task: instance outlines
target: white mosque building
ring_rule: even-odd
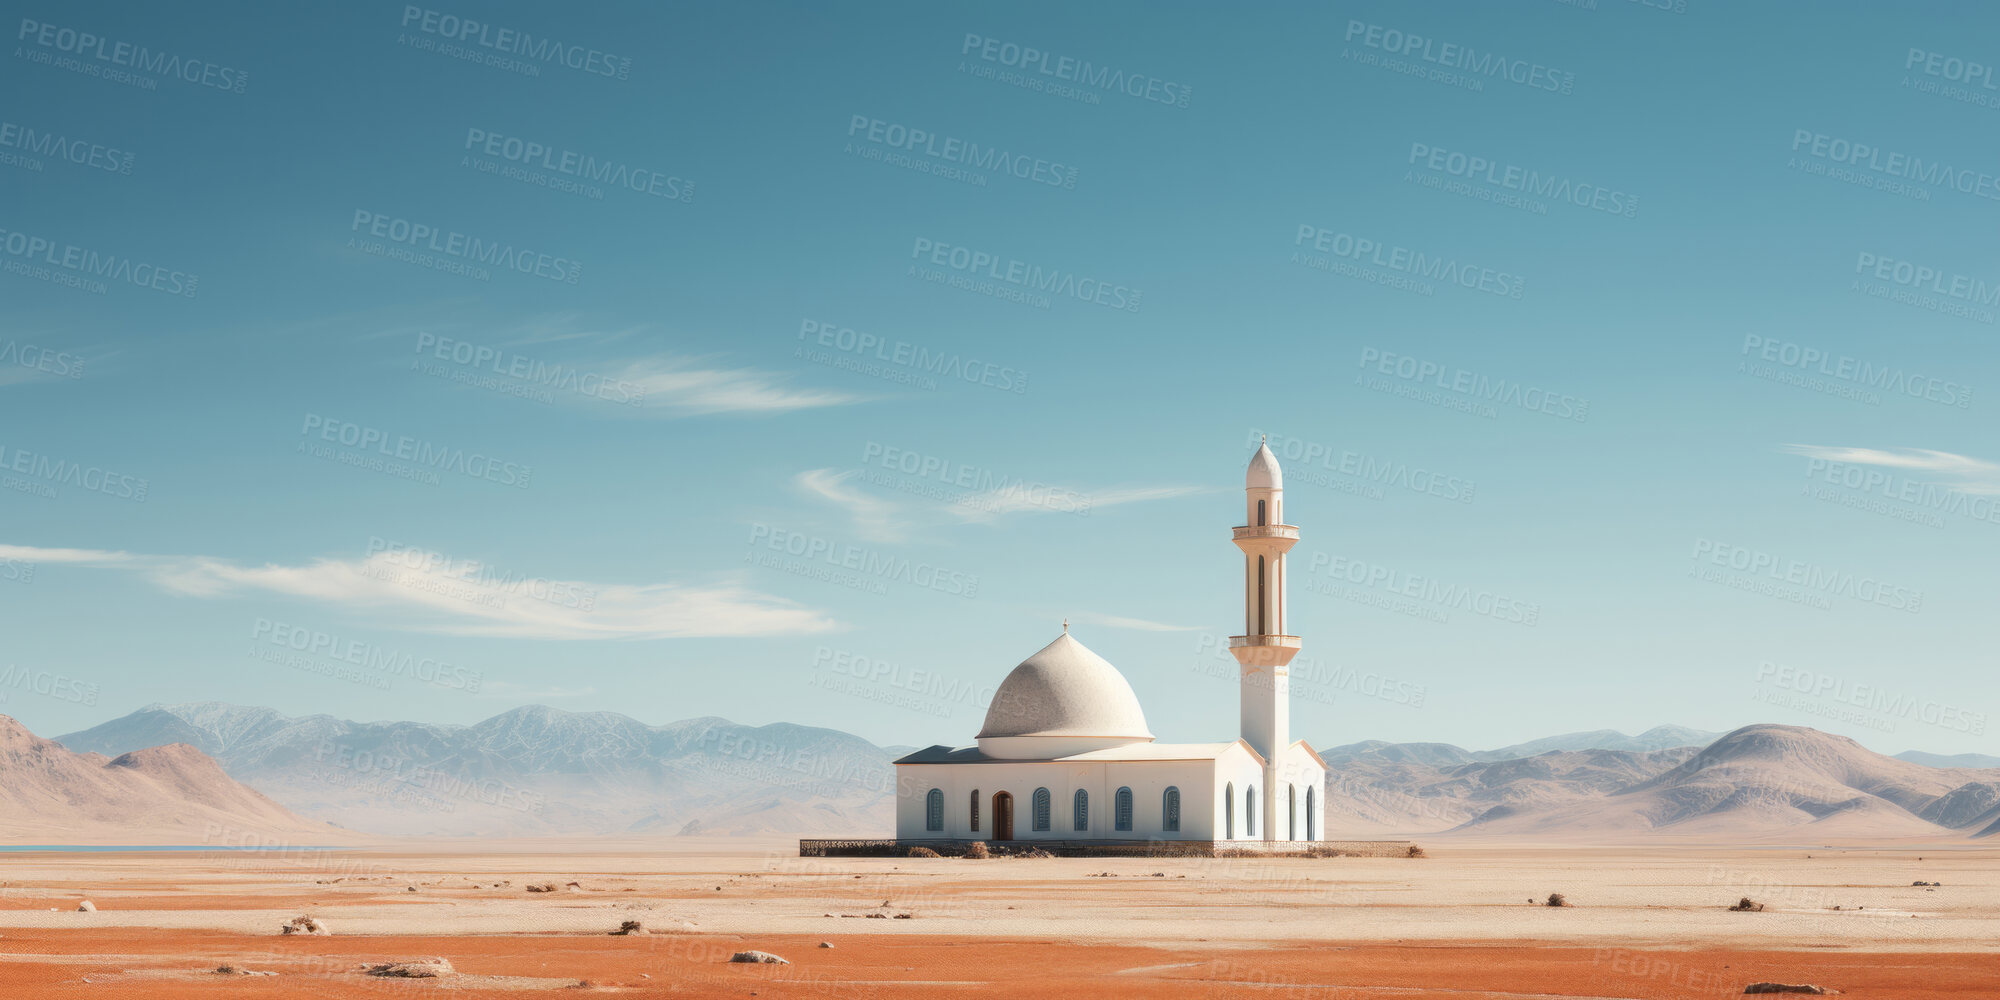
[[[1245,525],[1232,529],[1244,561],[1245,634],[1230,637],[1230,650],[1240,664],[1240,736],[1232,741],[1168,745],[1156,742],[1132,687],[1115,667],[1065,631],[1017,666],[996,689],[974,747],[933,746],[898,759],[897,841],[954,841],[1314,841],[1324,839],[1324,762],[1309,744],[1289,739],[1289,665],[1301,641],[1286,631],[1286,553],[1299,539],[1299,529],[1283,521],[1282,471],[1268,446],[1260,446],[1247,469]]]

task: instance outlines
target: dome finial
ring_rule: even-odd
[[[1066,616],[1062,622],[1062,630],[1065,635],[1068,633],[1069,622]]]
[[[1266,435],[1252,458],[1246,471],[1246,489],[1282,489],[1282,473],[1275,455],[1269,449]]]

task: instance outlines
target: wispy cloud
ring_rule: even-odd
[[[790,376],[748,368],[708,367],[697,361],[666,356],[657,356],[624,363],[612,376],[636,387],[645,394],[639,409],[678,415],[698,415],[720,413],[782,413],[863,402],[864,396],[841,391],[790,386]]]
[[[909,522],[894,503],[865,493],[846,483],[857,471],[837,472],[831,469],[816,469],[797,474],[795,483],[809,494],[842,507],[850,516],[858,533],[871,541],[902,541]]]
[[[1093,492],[1055,485],[1015,481],[987,489],[956,494],[925,489],[921,494],[937,498],[935,503],[905,503],[882,497],[861,488],[855,480],[861,470],[839,471],[822,467],[797,474],[795,484],[805,493],[841,508],[849,517],[858,533],[874,541],[902,541],[918,529],[942,523],[989,523],[1007,515],[1050,512],[1086,515],[1096,509],[1148,501],[1167,499],[1206,492],[1205,487],[1171,486],[1123,488]]]
[[[464,366],[502,384],[522,370],[535,373],[519,380],[525,385],[548,384],[549,379],[573,388],[577,379],[610,389],[611,404],[589,392],[553,391],[551,399],[608,416],[684,417],[717,414],[778,414],[861,403],[874,397],[852,392],[796,385],[794,374],[732,364],[728,359],[674,347],[662,350],[662,332],[643,326],[600,329],[574,313],[552,313],[519,318],[495,325],[475,327],[440,315],[435,322],[412,322],[406,317],[383,318],[356,339],[364,341],[402,341],[418,346],[418,358],[431,364]],[[407,365],[405,358],[394,358],[395,366]],[[468,366],[466,357],[480,358]]]
[[[322,559],[301,565],[248,565],[208,556],[156,556],[92,550],[0,545],[0,557],[136,572],[169,593],[211,599],[247,592],[275,593],[347,608],[385,612],[383,626],[454,635],[560,640],[693,638],[808,634],[833,630],[838,624],[824,613],[732,583],[618,584],[494,575],[479,564],[406,551],[378,552],[361,559]]]
[[[1926,449],[1880,449],[1860,447],[1789,444],[1782,448],[1791,453],[1825,461],[1875,466],[1914,472],[1934,473],[1949,479],[1951,487],[1965,493],[2000,494],[2000,463],[1949,452]]]
[[[1040,511],[1058,511],[1084,513],[1094,509],[1138,502],[1167,499],[1204,492],[1204,488],[1188,486],[1143,487],[1089,492],[1057,487],[1033,487],[1017,484],[970,495],[952,507],[953,512],[966,521],[987,521],[1000,514]]]
[[[1191,626],[1175,625],[1137,618],[1104,614],[1087,611],[1070,615],[1070,620],[1075,623],[1100,625],[1108,627],[1157,632],[1178,632],[1195,631],[1202,626]]]

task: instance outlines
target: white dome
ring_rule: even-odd
[[[1246,473],[1246,489],[1268,488],[1273,489],[1282,489],[1282,473],[1274,454],[1270,451],[1267,444],[1260,444],[1258,451],[1253,455]]]
[[[1117,668],[1065,633],[1013,669],[995,691],[978,738],[981,751],[996,757],[1049,757],[1153,740],[1135,693]]]

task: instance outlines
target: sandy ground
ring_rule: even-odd
[[[1858,997],[2000,997],[2000,848],[1593,849],[1450,844],[1421,859],[1073,859],[1031,860],[797,859],[794,842],[674,840],[631,845],[530,843],[223,854],[0,854],[0,997],[381,996],[445,989],[463,997],[578,988],[657,996],[863,997],[1030,996],[1044,989],[1086,987],[1092,997],[1665,997],[1734,996],[1755,979],[1819,983]],[[361,963],[446,956],[460,972],[444,980],[389,981],[360,974]],[[326,922],[334,937],[279,937],[279,924],[305,912]],[[754,947],[790,958],[787,966],[729,965],[729,954]],[[639,920],[655,934],[610,937],[622,920]],[[1766,904],[1762,913],[1726,910],[1743,895]],[[224,963],[277,976],[216,975]],[[1565,893],[1572,907],[1537,905],[1551,892]],[[88,897],[98,912],[73,912]]]

